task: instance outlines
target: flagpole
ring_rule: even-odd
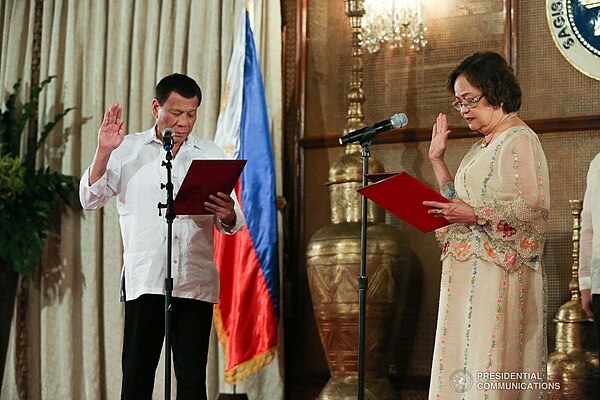
[[[215,260],[220,273],[221,285],[219,308],[223,329],[216,329],[220,342],[230,344],[224,348],[226,360],[226,376],[232,377],[233,383],[243,380],[272,361],[276,356],[279,301],[279,266],[277,252],[277,219],[274,157],[271,141],[270,128],[263,82],[249,15],[246,8],[240,8],[234,36],[234,46],[227,74],[227,89],[224,95],[217,123],[216,142],[230,158],[245,159],[249,161],[239,183],[242,210],[253,210],[245,216],[247,228],[233,235],[221,235],[215,244]],[[234,385],[232,394],[220,393],[218,400],[248,399],[247,394],[238,394]],[[232,258],[232,247],[246,256]],[[237,296],[241,286],[248,297]],[[249,280],[244,276],[259,276],[259,281]],[[246,297],[257,301],[247,302]]]

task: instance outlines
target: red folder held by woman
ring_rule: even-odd
[[[391,173],[367,174],[368,179],[376,182],[365,187],[358,189],[358,192],[403,220],[417,228],[423,232],[428,232],[450,224],[445,218],[439,218],[432,214],[427,213],[431,208],[423,205],[423,201],[436,201],[449,203],[451,201],[444,197],[439,193],[405,172],[400,173]]]

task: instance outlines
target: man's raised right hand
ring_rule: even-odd
[[[117,102],[115,103],[106,110],[102,124],[99,130],[98,139],[98,146],[90,168],[89,177],[89,185],[92,185],[100,179],[106,171],[110,157],[113,151],[120,146],[123,141],[125,133],[125,123],[121,120],[122,114],[122,109]]]
[[[102,124],[99,130],[98,141],[98,150],[105,153],[112,153],[112,151],[119,147],[124,138],[125,132],[125,123],[122,119],[122,107],[117,103],[115,103],[106,110]]]

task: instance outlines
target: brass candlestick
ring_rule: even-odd
[[[554,390],[549,393],[550,399],[592,399],[600,393],[599,381],[600,377],[599,361],[595,349],[594,335],[592,325],[593,319],[587,316],[581,305],[578,281],[580,231],[580,218],[582,207],[582,200],[570,200],[571,212],[574,220],[573,225],[573,247],[572,256],[573,262],[571,270],[572,277],[569,286],[572,298],[561,306],[554,320],[556,324],[556,351],[550,355],[547,368],[547,378],[549,382],[559,382],[562,390]]]

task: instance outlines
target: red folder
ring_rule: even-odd
[[[220,192],[231,194],[236,183],[246,163],[246,160],[216,159],[206,159],[202,160],[192,160],[185,177],[174,201],[174,210],[177,215],[190,215],[211,214],[204,207],[204,202],[210,202],[209,196]]]
[[[374,202],[420,230],[423,232],[428,232],[450,224],[445,218],[440,218],[428,213],[431,208],[423,205],[423,201],[436,201],[448,203],[451,202],[439,193],[405,172],[396,173],[367,174],[368,179],[376,182],[365,187],[358,189],[358,192]]]

